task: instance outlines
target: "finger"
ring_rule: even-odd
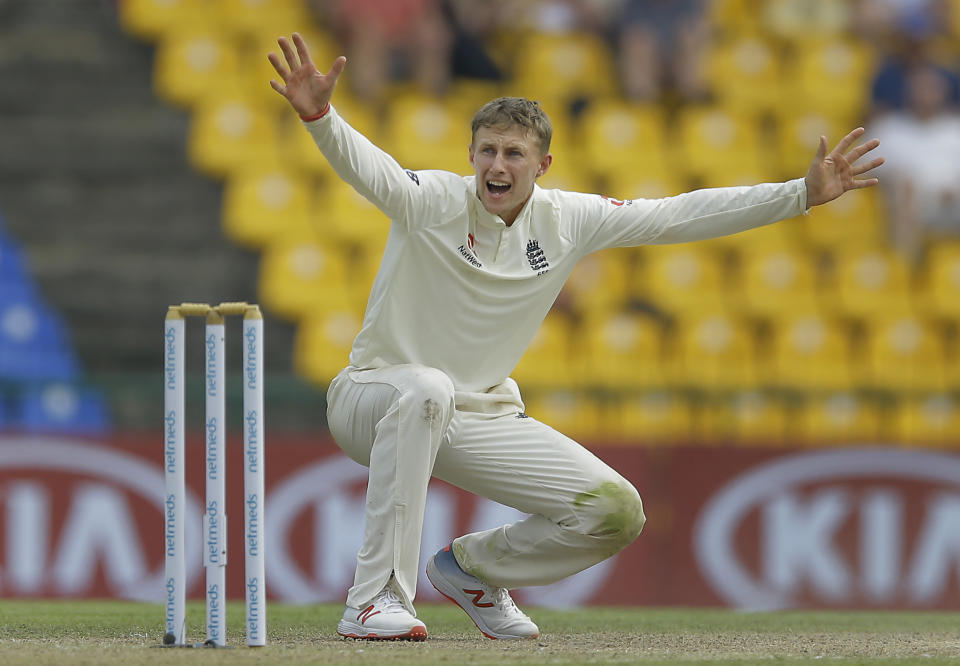
[[[278,38],[278,43],[284,55],[286,61],[291,71],[299,68],[300,64],[299,60],[294,50],[291,46],[289,41],[284,37]]]
[[[343,71],[345,67],[346,63],[346,58],[343,56],[339,56],[334,62],[327,76],[333,78],[334,84]]]
[[[852,163],[859,159],[868,152],[878,147],[880,143],[878,139],[871,139],[871,140],[859,145],[849,152],[849,161]]]
[[[863,174],[872,170],[882,165],[885,161],[883,157],[879,157],[866,164],[862,165],[857,165],[851,169],[851,174],[855,176]]]
[[[845,154],[850,147],[865,131],[863,127],[858,127],[846,135],[837,145],[832,152],[833,153]]]
[[[869,178],[871,179],[854,180],[852,188],[855,189],[860,189],[875,186],[879,184],[879,178]]]
[[[272,52],[268,54],[268,59],[278,74],[285,83],[288,79],[289,75],[289,71],[283,64],[278,56]]]
[[[306,42],[299,33],[293,32],[293,39],[300,61],[304,66],[308,66],[312,69],[316,69],[313,64]]]
[[[286,88],[281,84],[275,80],[270,80],[270,84],[272,88],[280,94],[286,97]]]

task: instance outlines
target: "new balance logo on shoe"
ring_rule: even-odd
[[[475,596],[472,602],[475,607],[482,608],[486,608],[493,607],[494,604],[488,602],[484,603],[480,603],[481,599],[483,598],[484,592],[483,590],[475,589],[463,589],[463,592],[469,595]]]
[[[539,636],[539,628],[515,605],[507,589],[493,586],[463,571],[453,554],[451,546],[447,546],[435,554],[427,563],[426,572],[429,580],[438,591],[463,609],[486,637],[493,639],[531,639]]]

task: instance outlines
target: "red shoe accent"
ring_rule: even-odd
[[[405,634],[394,636],[381,636],[374,634],[361,635],[353,633],[338,633],[341,637],[359,640],[376,640],[380,641],[389,640],[400,640],[423,641],[427,639],[428,635],[426,629],[419,627],[414,627],[411,631]]]
[[[474,597],[472,604],[476,607],[481,608],[489,608],[494,606],[494,604],[489,602],[485,603],[480,603],[480,600],[483,598],[484,592],[483,590],[471,589],[463,589],[463,592],[469,595],[473,595]]]
[[[366,608],[358,614],[358,619],[363,625],[371,617],[375,615],[380,613],[380,611],[372,612],[374,605],[372,604]]]

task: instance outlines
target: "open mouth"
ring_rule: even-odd
[[[511,188],[511,184],[501,181],[492,180],[486,182],[487,192],[494,196],[501,196],[507,193]]]

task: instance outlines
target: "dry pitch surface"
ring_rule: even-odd
[[[269,607],[269,646],[257,649],[244,648],[241,631],[242,603],[229,606],[232,649],[160,649],[162,609],[159,604],[74,601],[40,602],[0,600],[0,664],[106,664],[325,664],[376,665],[483,664],[804,664],[960,664],[960,613],[916,613],[790,612],[746,614],[720,610],[611,608],[570,611],[529,610],[544,632],[539,640],[518,642],[492,641],[482,637],[462,611],[451,605],[424,605],[419,611],[431,634],[425,643],[391,642],[373,643],[340,639],[333,634],[343,606],[337,605],[298,607],[274,604]],[[200,640],[203,603],[194,603],[189,610],[190,636]]]

